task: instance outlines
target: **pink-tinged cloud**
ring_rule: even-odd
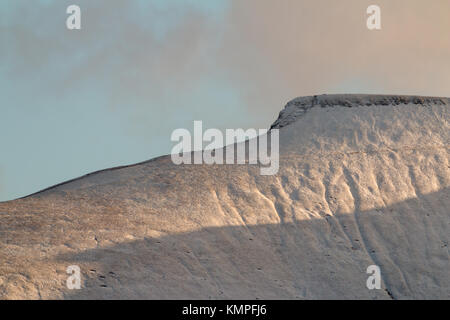
[[[252,1],[234,1],[227,35],[221,55],[222,62],[233,70],[232,75],[234,81],[243,87],[250,107],[269,109],[294,96],[335,92],[353,92],[412,94],[450,96],[450,20],[448,16],[450,9],[450,2],[446,0],[429,2],[417,0],[390,1],[384,0],[376,1],[381,8],[382,31],[369,31],[366,26],[366,9],[373,1],[350,0],[336,1],[258,0],[257,3]]]

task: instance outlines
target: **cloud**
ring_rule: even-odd
[[[250,1],[235,1],[230,23],[232,30],[228,33],[221,59],[234,70],[233,81],[245,88],[248,104],[255,109],[271,110],[274,106],[279,108],[280,102],[301,95],[328,93],[337,87],[337,92],[352,92],[437,95],[449,95],[450,75],[450,22],[447,15],[450,9],[450,2],[443,0],[434,2],[432,6],[422,1],[378,1],[382,11],[382,31],[369,31],[366,27],[365,10],[371,1],[301,1],[287,0],[275,2],[268,0],[262,0],[256,5]],[[362,87],[353,83],[367,84]]]
[[[379,1],[382,11],[382,31],[367,31],[365,10],[371,2],[356,0],[333,1],[327,0],[309,1],[283,0],[276,2],[269,0],[247,1],[217,1],[173,0],[133,1],[115,0],[106,2],[79,1],[83,14],[83,30],[78,33],[54,27],[65,20],[64,9],[71,1],[42,1],[41,10],[27,11],[16,11],[12,21],[21,21],[18,15],[24,16],[27,23],[12,23],[9,27],[9,57],[10,75],[19,78],[36,91],[56,95],[76,90],[83,91],[83,83],[94,83],[110,105],[119,110],[126,107],[135,130],[134,120],[147,119],[156,109],[163,109],[166,119],[189,115],[191,110],[202,115],[214,106],[214,101],[204,98],[211,87],[224,88],[233,96],[230,110],[257,114],[257,121],[270,121],[286,101],[300,95],[340,92],[393,93],[433,95],[447,95],[450,81],[449,40],[450,21],[446,17],[450,4],[447,0],[437,0],[432,7],[424,1]],[[205,94],[192,97],[192,91],[200,91],[203,86]],[[39,82],[43,75],[47,79],[45,83]]]

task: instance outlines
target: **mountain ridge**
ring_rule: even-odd
[[[411,104],[420,105],[434,104],[443,105],[450,105],[450,97],[439,97],[412,95],[393,95],[371,94],[321,94],[323,95],[304,96],[295,98],[289,101],[281,111],[278,117],[269,129],[279,129],[296,121],[301,116],[309,110],[315,107],[320,107],[324,108],[336,106],[350,107],[356,107],[378,105],[390,105],[394,106]]]
[[[446,97],[439,97],[412,95],[394,95],[372,94],[321,94],[323,95],[303,96],[297,97],[289,101],[280,112],[278,117],[271,126],[269,130],[283,128],[295,122],[307,112],[315,107],[328,108],[337,106],[350,107],[348,108],[364,106],[379,105],[389,106],[387,105],[397,106],[403,104],[428,105],[426,104],[450,105],[450,98]],[[97,170],[56,184],[14,200],[22,199],[37,195],[53,189],[100,173],[122,169],[142,165],[171,155],[163,155],[136,163]],[[15,201],[10,200],[4,202]]]
[[[0,298],[11,299],[294,299],[450,299],[449,219],[450,195],[450,111],[447,104],[408,101],[406,105],[376,105],[354,108],[339,106],[310,109],[288,125],[280,128],[280,163],[277,175],[261,176],[258,165],[174,165],[169,155],[114,170],[104,170],[58,186],[30,197],[0,204]],[[82,289],[76,291],[66,288],[66,267],[78,264],[82,274]],[[381,268],[382,290],[368,290],[366,268],[374,264]]]

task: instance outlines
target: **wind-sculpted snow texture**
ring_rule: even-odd
[[[276,176],[261,176],[258,165],[174,165],[168,155],[132,166],[105,170],[59,185],[25,198],[0,204],[0,297],[4,299],[129,299],[133,298],[172,299],[450,299],[449,235],[450,229],[449,98],[397,96],[325,95],[299,98],[288,103],[272,127],[280,129],[280,169]],[[66,268],[71,265],[81,266],[82,286],[80,290],[68,290]],[[377,264],[381,268],[382,285],[380,290],[368,290],[366,268]]]

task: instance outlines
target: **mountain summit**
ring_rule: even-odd
[[[332,95],[326,95],[299,97],[289,101],[285,107],[280,113],[279,117],[271,127],[272,128],[281,128],[295,121],[307,111],[314,107],[328,108],[337,106],[353,108],[365,106],[385,106],[389,105],[393,106],[414,104],[415,105],[448,105],[450,102],[450,98],[434,97],[412,96],[386,95],[378,95],[334,94]]]
[[[298,98],[289,102],[271,128],[280,129],[280,159],[278,175],[261,177],[258,165],[174,165],[169,155],[131,166],[104,170],[61,184],[25,198],[0,204],[0,297],[6,299],[113,299],[145,298],[154,299],[410,299],[450,299],[450,278],[449,241],[450,229],[449,98],[367,95],[324,95]],[[81,268],[82,284],[80,291],[66,288],[67,267],[75,265]],[[370,290],[366,286],[368,266],[380,267],[382,288]]]

